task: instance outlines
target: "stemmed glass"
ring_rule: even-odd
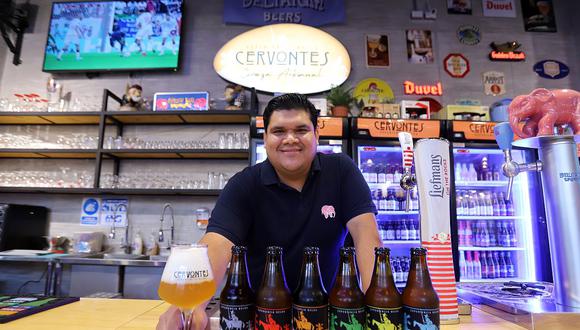
[[[172,246],[171,253],[166,263],[159,288],[158,293],[161,299],[179,308],[181,312],[181,329],[190,329],[192,318],[193,310],[198,306],[212,297],[216,291],[216,287],[211,266],[209,260],[207,250],[207,245],[201,244],[177,244]]]

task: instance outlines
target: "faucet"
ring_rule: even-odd
[[[164,232],[169,230],[164,228],[163,227],[163,223],[166,210],[168,209],[170,210],[171,218],[171,225],[170,230],[169,228],[170,234],[170,241],[167,242],[167,249],[171,249],[171,245],[174,241],[174,233],[175,225],[174,216],[174,212],[173,208],[170,203],[166,203],[163,208],[162,213],[160,219],[160,228],[158,234],[158,241],[160,242],[164,242],[165,238]]]
[[[407,132],[399,132],[398,135],[402,150],[403,166],[403,173],[400,181],[400,185],[406,193],[406,212],[409,212],[410,208],[410,193],[416,185],[416,177],[412,174],[411,169],[413,162],[413,144],[412,135]]]
[[[514,177],[523,172],[535,171],[539,172],[542,171],[543,166],[541,161],[536,161],[536,162],[520,164],[514,161],[511,154],[512,144],[514,137],[513,131],[508,122],[504,122],[497,124],[494,128],[494,134],[499,147],[503,150],[505,161],[502,165],[502,172],[508,179],[508,187],[506,199],[510,201],[510,197],[514,181]]]
[[[111,229],[108,235],[109,239],[115,239],[116,237],[116,229],[115,225],[117,212],[118,212],[119,208],[124,207],[126,211],[126,205],[124,204],[118,204],[113,210],[113,220],[112,224]],[[125,254],[130,254],[131,252],[131,246],[129,243],[129,220],[128,216],[126,217],[127,221],[127,225],[125,229],[125,233],[124,242],[123,241],[120,247],[124,250]]]

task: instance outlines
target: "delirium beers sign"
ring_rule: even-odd
[[[293,92],[309,94],[325,91],[334,86],[342,84],[349,76],[351,64],[347,50],[339,41],[327,33],[315,28],[297,24],[276,24],[257,28],[241,34],[227,43],[219,50],[214,59],[214,68],[219,75],[229,81],[248,87],[253,87],[260,91],[286,93]]]

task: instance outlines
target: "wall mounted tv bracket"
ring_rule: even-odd
[[[24,33],[30,25],[32,13],[36,7],[28,3],[17,5],[12,2],[12,0],[0,0],[0,33],[2,37],[7,45],[9,50],[14,54],[13,61],[13,65],[18,65],[22,62],[20,58],[23,38]],[[11,41],[13,37],[15,41]]]

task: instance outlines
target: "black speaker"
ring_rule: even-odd
[[[27,249],[38,250],[45,249],[48,245],[45,236],[48,236],[48,208],[37,206],[10,204],[0,204],[0,251],[16,249]]]

